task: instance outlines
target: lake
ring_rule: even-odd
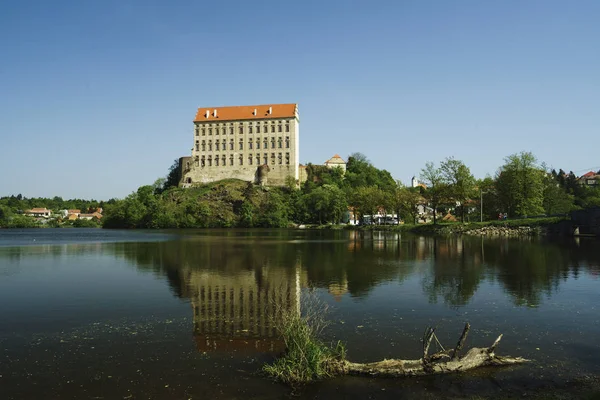
[[[542,239],[486,239],[471,237],[421,237],[380,232],[285,230],[198,230],[147,232],[88,229],[41,229],[33,230],[0,230],[0,391],[3,399],[85,399],[316,398],[420,398],[489,396],[501,393],[513,395],[561,386],[579,378],[600,373],[600,310],[600,243],[592,239],[554,242]],[[323,333],[325,339],[346,342],[350,361],[376,361],[386,358],[420,358],[422,333],[427,326],[435,326],[442,345],[454,346],[467,320],[472,327],[466,346],[489,346],[500,333],[505,334],[496,353],[533,359],[530,364],[506,368],[485,368],[472,373],[438,377],[395,379],[341,377],[295,389],[271,381],[259,373],[262,365],[272,360],[283,347],[274,327],[284,312],[296,312],[317,307],[330,324]]]

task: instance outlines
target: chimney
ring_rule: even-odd
[[[272,114],[272,107],[269,107],[268,113],[271,114]]]
[[[213,114],[214,117],[217,117],[217,109],[214,109]]]
[[[257,109],[255,108],[253,112],[253,116],[254,114],[256,117],[257,113]]]
[[[205,118],[209,118],[210,114],[209,110],[206,110],[205,114]]]

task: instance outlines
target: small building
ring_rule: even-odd
[[[580,185],[591,186],[589,187],[594,187],[600,184],[600,174],[592,171],[591,171],[587,173],[578,178],[578,182]]]
[[[34,209],[26,210],[25,209],[24,214],[28,216],[36,217],[41,218],[49,218],[51,214],[51,210],[44,208],[32,208]]]
[[[101,219],[102,217],[102,215],[96,212],[92,213],[83,213],[79,214],[78,219],[87,220],[91,220],[94,218]]]
[[[347,163],[337,154],[335,154],[335,155],[324,163],[325,166],[329,168],[341,168],[345,173],[346,169],[346,165]]]

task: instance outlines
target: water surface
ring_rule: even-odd
[[[426,326],[436,326],[442,344],[454,345],[466,320],[473,325],[467,346],[488,346],[501,332],[505,335],[497,352],[534,359],[531,364],[512,368],[484,369],[468,375],[400,380],[345,377],[310,385],[292,394],[310,398],[413,398],[521,393],[600,373],[600,345],[593,338],[600,332],[599,299],[600,254],[597,241],[561,242],[534,240],[463,238],[428,238],[378,232],[279,230],[230,230],[154,232],[60,229],[0,230],[0,386],[4,398],[166,398],[278,398],[291,395],[290,388],[271,382],[257,372],[283,348],[274,328],[283,313],[305,311],[307,299],[327,307],[326,317],[332,324],[324,331],[325,339],[345,341],[352,361],[373,361],[385,358],[420,358],[420,338]]]

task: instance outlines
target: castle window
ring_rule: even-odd
[[[278,139],[278,148],[281,149],[282,147],[282,139],[280,136]]]
[[[268,154],[266,153],[264,153],[263,157],[264,163],[262,164],[266,164],[264,165],[268,164]]]
[[[250,155],[248,157],[248,164],[251,165],[253,164],[253,157],[254,156]]]
[[[232,138],[230,141],[230,150],[233,150],[234,148],[234,141]]]
[[[234,156],[232,155],[230,155],[230,166],[233,166]]]
[[[211,135],[212,135],[212,128],[208,128],[208,134]]]
[[[271,165],[274,165],[275,163],[275,153],[271,153]]]
[[[221,130],[222,135],[225,135],[226,133],[226,128],[223,126]]]
[[[212,156],[209,155],[208,158],[208,165],[209,167],[212,166]]]
[[[287,138],[286,136],[285,143],[285,147],[288,148],[290,147],[290,140],[289,135]]]
[[[222,142],[222,150],[225,151],[227,147],[226,146],[226,139],[223,139]]]
[[[257,138],[256,141],[256,149],[260,149],[260,138]]]
[[[258,152],[256,155],[256,164],[259,165],[260,165],[260,155]]]
[[[282,124],[283,123],[279,122],[278,127],[278,132],[282,132]]]
[[[193,178],[189,177],[187,178],[186,179],[187,183],[190,184],[192,183],[192,179]]]
[[[282,153],[278,153],[278,164],[281,165],[282,163]]]
[[[243,139],[240,139],[239,142],[239,150],[243,150]]]
[[[286,165],[289,165],[290,163],[290,154],[288,153],[287,152],[285,156],[286,160]]]
[[[229,129],[229,133],[232,134],[234,134],[234,130],[233,125],[230,125]]]
[[[219,160],[220,162],[219,156],[216,156],[215,159],[215,166],[219,166]]]
[[[208,150],[211,151],[212,151],[212,142],[210,139],[208,142]]]
[[[268,149],[268,139],[266,138],[264,138],[263,143],[263,147],[264,149]]]
[[[197,127],[195,130],[195,135],[198,136],[199,136],[199,130]]]
[[[243,165],[243,155],[239,155],[239,165]],[[232,157],[232,166],[233,164],[233,155]]]
[[[216,140],[215,143],[215,151],[219,151],[220,147],[220,143],[219,140]]]
[[[239,134],[243,134],[244,133],[243,126],[240,122],[239,129]]]
[[[199,151],[200,147],[199,145],[199,141],[196,141],[195,144],[195,150],[198,151]]]
[[[275,132],[275,128],[274,121],[271,126],[271,132],[274,133]]]
[[[285,126],[285,132],[290,132],[290,125],[288,121]]]
[[[223,154],[221,158],[222,162],[222,166],[225,167],[226,165],[226,156]]]
[[[260,126],[258,122],[257,121],[256,132],[256,133],[260,133],[261,129],[260,131]]]
[[[216,128],[215,126],[215,135],[219,135],[219,128],[220,124],[217,124]]]
[[[195,156],[195,165],[198,166],[199,166],[199,156]]]
[[[251,134],[253,133],[253,127],[251,123],[248,128],[248,133]]]
[[[205,167],[205,156],[202,156],[201,159],[201,167]]]
[[[202,128],[201,131],[202,136],[205,136],[206,134],[206,129],[204,128]]]
[[[275,140],[274,136],[271,140],[271,148],[274,149],[275,147]]]
[[[253,149],[253,143],[252,139],[249,139],[248,145],[248,149],[251,150]]]
[[[206,144],[205,140],[202,140],[202,151],[205,151],[206,149]]]

